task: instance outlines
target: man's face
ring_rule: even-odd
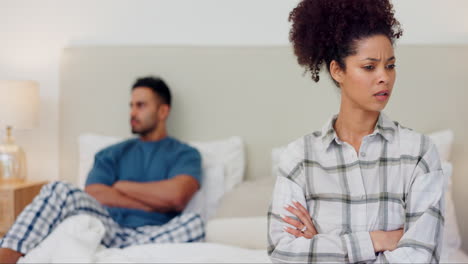
[[[132,133],[137,134],[144,136],[156,130],[160,121],[159,108],[160,110],[160,100],[150,88],[146,87],[136,87],[132,92],[131,96],[130,109],[130,121]]]

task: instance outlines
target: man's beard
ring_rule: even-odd
[[[140,128],[142,129],[139,130],[132,127],[131,130],[132,134],[136,134],[142,137],[143,137],[149,134],[157,129],[157,123],[156,123],[149,127]]]
[[[152,131],[154,130],[148,129],[139,131],[134,129],[132,129],[132,134],[135,134],[141,136],[145,136],[151,132]]]

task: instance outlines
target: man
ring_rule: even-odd
[[[131,110],[130,117],[132,133],[139,134],[138,138],[130,139],[109,147],[96,154],[94,165],[88,176],[85,191],[63,182],[54,182],[44,186],[39,195],[20,215],[10,230],[0,242],[0,263],[16,262],[22,254],[26,254],[43,240],[67,217],[78,214],[87,214],[100,218],[107,230],[101,243],[107,247],[125,247],[139,244],[173,242],[188,242],[204,240],[203,223],[198,215],[180,213],[200,186],[201,172],[201,157],[197,150],[167,135],[166,124],[171,105],[171,94],[166,84],[160,78],[146,77],[137,80],[132,89],[130,106]]]

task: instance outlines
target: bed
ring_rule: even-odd
[[[169,124],[169,133],[199,148],[203,157],[204,177],[210,177],[211,186],[223,186],[222,190],[207,186],[204,195],[199,195],[198,202],[189,206],[189,210],[201,210],[206,220],[206,243],[155,245],[138,246],[124,249],[112,249],[94,248],[90,258],[83,259],[84,254],[77,256],[78,260],[70,255],[48,258],[48,262],[218,262],[269,262],[266,252],[266,212],[274,181],[274,169],[278,154],[285,144],[320,127],[338,109],[338,92],[324,75],[319,85],[313,83],[297,65],[290,47],[210,47],[101,46],[97,47],[70,47],[63,51],[60,70],[60,172],[62,180],[82,184],[93,152],[97,148],[129,136],[128,113],[127,107],[132,83],[136,78],[150,74],[163,77],[173,90],[174,102]],[[468,46],[399,46],[396,51],[398,66],[397,89],[385,112],[392,118],[418,131],[433,135],[454,176],[447,178],[447,192],[451,217],[446,222],[448,234],[442,262],[468,263],[468,258],[461,249],[461,241],[468,241],[468,226],[458,224],[468,222],[468,209],[461,204],[468,196],[462,186],[467,186],[468,160],[468,109],[464,100],[468,97],[468,77],[464,63],[468,58]]]

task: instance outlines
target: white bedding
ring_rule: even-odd
[[[113,262],[125,259],[129,262],[144,263],[154,262],[175,263],[271,263],[266,250],[253,250],[247,249],[215,243],[187,243],[183,244],[153,244],[130,247],[125,249],[110,249],[104,250],[98,253],[96,258],[97,262]],[[442,259],[440,263],[468,263],[468,256],[463,251],[459,250],[452,253],[448,259]]]
[[[152,244],[129,247],[124,249],[106,249],[98,252],[95,257],[96,262],[108,263],[111,262],[122,262],[122,261],[138,263],[228,263],[270,263],[266,250],[253,250],[237,247],[214,243],[181,243],[179,244]]]
[[[133,263],[189,263],[263,263],[270,262],[265,250],[254,250],[214,243],[190,243],[168,244],[151,244],[134,246],[123,249],[108,249],[99,244],[104,234],[104,227],[100,221],[94,217],[86,215],[77,215],[67,219],[56,228],[43,242],[18,261],[22,263]]]
[[[78,215],[69,218],[59,225],[43,242],[24,257],[19,260],[20,263],[270,263],[269,258],[265,249],[254,250],[217,243],[189,243],[167,244],[151,244],[134,246],[123,249],[108,249],[99,244],[104,234],[104,227],[98,219],[87,215]],[[459,250],[450,254],[449,259],[442,259],[441,263],[468,263],[468,256]]]

